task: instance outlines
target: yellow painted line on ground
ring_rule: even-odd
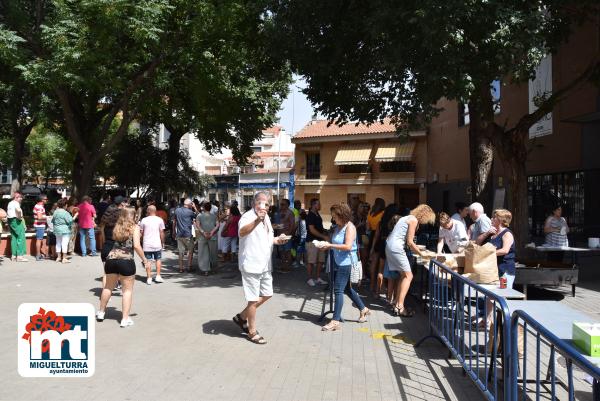
[[[377,340],[386,340],[392,343],[404,343],[410,345],[414,345],[415,343],[413,340],[407,337],[400,334],[392,335],[392,333],[385,331],[375,331],[371,332],[369,328],[365,327],[361,327],[356,329],[358,331],[364,333],[370,333],[370,337]]]

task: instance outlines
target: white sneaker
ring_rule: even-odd
[[[121,320],[120,327],[123,328],[135,325],[131,318],[128,318],[126,319]]]
[[[323,285],[329,284],[328,283],[328,282],[320,278],[319,277],[316,281],[316,284]]]
[[[96,313],[96,320],[99,321],[103,321],[105,317],[105,311],[100,311],[99,309]]]
[[[160,275],[157,275],[154,279],[155,282],[158,283],[164,283],[164,281]]]
[[[151,285],[152,283],[152,277],[148,277],[146,281],[147,285]]]
[[[302,259],[299,263],[300,266],[304,266],[304,263]]]
[[[308,285],[312,287],[313,287],[317,284],[315,282],[311,277],[307,282]]]

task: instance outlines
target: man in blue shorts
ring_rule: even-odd
[[[36,261],[40,261],[44,259],[44,255],[42,253],[42,246],[46,228],[46,216],[45,205],[48,200],[47,196],[42,194],[38,197],[38,201],[33,209],[33,215],[34,219],[33,226],[35,228],[36,238]]]

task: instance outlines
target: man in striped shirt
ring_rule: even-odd
[[[42,194],[38,197],[38,201],[33,209],[33,214],[34,220],[33,227],[35,228],[36,236],[36,261],[40,261],[44,259],[43,255],[41,251],[46,227],[46,216],[45,205],[48,200],[47,196]]]

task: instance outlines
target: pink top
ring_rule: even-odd
[[[78,221],[79,227],[86,229],[94,228],[94,221],[93,217],[96,213],[94,206],[87,202],[84,202],[78,205],[79,210]]]
[[[237,237],[238,235],[238,224],[241,217],[242,216],[237,216],[231,215],[229,223],[227,233],[228,237]]]

